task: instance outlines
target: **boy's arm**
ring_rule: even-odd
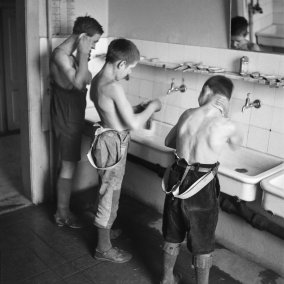
[[[170,131],[166,137],[165,140],[165,146],[175,149],[176,149],[176,143],[177,129],[177,125],[175,125]]]
[[[159,111],[161,107],[161,104],[159,100],[154,100],[149,103],[142,112],[136,113],[134,113],[133,109],[126,97],[123,88],[120,86],[116,86],[115,88],[111,88],[109,92],[114,102],[118,112],[118,114],[122,119],[126,127],[133,130],[136,129],[141,128],[145,123],[151,116],[155,111]]]
[[[88,61],[89,53],[91,49],[91,45],[92,43],[89,37],[85,35],[80,36],[80,40],[77,51],[78,53],[78,66],[77,70],[70,64],[70,60],[68,55],[64,51],[57,48],[54,52],[53,61],[57,66],[61,73],[65,75],[65,76],[69,81],[75,88],[80,90],[86,87],[86,83],[89,79]]]
[[[236,149],[237,147],[241,146],[243,140],[243,136],[240,130],[235,124],[231,123],[230,124],[230,134],[228,139],[228,143],[229,145],[232,149]]]

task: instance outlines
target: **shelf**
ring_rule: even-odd
[[[179,63],[175,63],[158,61],[156,58],[151,59],[147,59],[142,57],[139,64],[153,67],[162,68],[165,70],[177,71],[185,73],[190,72],[201,74],[212,75],[222,75],[231,79],[236,80],[241,80],[253,83],[261,84],[262,85],[266,85],[272,88],[284,87],[284,78],[282,77],[271,75],[262,75],[260,74],[255,78],[252,76],[258,73],[256,72],[243,76],[236,72],[227,71],[220,67],[209,66],[203,65],[199,62],[200,63],[189,62],[181,64]]]

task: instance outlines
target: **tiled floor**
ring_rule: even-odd
[[[96,240],[94,227],[91,225],[83,229],[76,230],[55,227],[52,218],[54,210],[52,205],[33,206],[0,216],[0,258],[1,262],[0,271],[0,284],[31,284],[36,283],[57,284],[61,283],[76,284],[142,284],[159,283],[162,256],[161,215],[149,208],[128,197],[123,196],[116,225],[121,227],[124,233],[114,244],[127,249],[133,253],[134,257],[129,263],[119,264],[98,261],[92,258],[92,254]],[[244,259],[219,246],[214,253],[214,264],[211,270],[210,283],[230,284],[239,283],[248,283],[275,284],[284,283],[283,279],[276,274]],[[181,284],[195,284],[193,271],[190,265],[190,255],[184,245],[175,268],[184,275]],[[230,264],[228,269],[225,264]]]

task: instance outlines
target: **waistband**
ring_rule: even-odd
[[[176,161],[174,162],[178,165],[177,166],[184,168],[187,168],[188,170],[200,172],[208,172],[216,167],[220,166],[218,160],[217,162],[213,164],[209,164],[197,163],[189,164],[184,158],[180,158],[175,151],[175,155]]]

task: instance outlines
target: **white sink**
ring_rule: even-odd
[[[263,189],[263,194],[262,205],[267,211],[271,211],[274,214],[279,216],[284,217],[284,170],[281,171],[276,173],[262,180],[260,184],[262,189]]]
[[[248,148],[242,147],[235,151],[230,150],[229,147],[224,150],[220,158],[219,176],[221,187],[221,191],[232,196],[236,196],[245,201],[251,201],[255,200],[260,181],[267,177],[284,169],[284,164],[283,160],[277,157],[253,150]]]

